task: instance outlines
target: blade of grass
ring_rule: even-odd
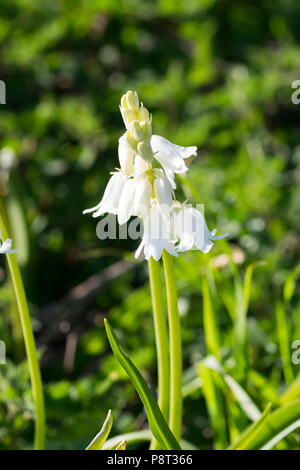
[[[215,373],[203,364],[200,364],[198,367],[199,376],[202,381],[202,389],[211,423],[213,431],[214,439],[214,444],[215,448],[219,450],[225,448],[227,441],[226,423],[223,410],[222,401],[223,401],[221,392],[220,388],[216,383],[216,378]]]
[[[276,318],[277,334],[279,343],[279,347],[283,366],[283,371],[286,383],[290,385],[293,381],[294,377],[291,361],[290,343],[289,336],[289,332],[283,302],[278,301],[276,305]]]
[[[211,298],[208,281],[206,274],[203,277],[203,317],[204,331],[207,350],[207,354],[212,354],[220,360],[220,336],[218,326],[217,319],[212,306]]]
[[[282,440],[288,435],[292,432],[300,427],[300,419],[299,419],[285,428],[279,433],[275,436],[266,444],[260,449],[263,450],[269,450],[273,448],[276,444]]]
[[[91,442],[86,449],[87,450],[101,450],[104,444],[108,437],[113,423],[113,419],[112,415],[111,410],[109,410],[106,418],[101,429]]]
[[[214,356],[208,356],[203,362],[206,366],[212,370],[216,371],[221,374],[225,382],[231,390],[233,394],[238,402],[240,406],[244,411],[250,420],[256,421],[261,417],[261,413],[251,398],[247,393],[232,376],[228,374]]]
[[[266,409],[259,421],[250,426],[243,434],[240,440],[228,448],[233,449],[249,450],[260,449],[285,429],[300,419],[300,398],[281,406],[271,413],[269,409],[266,416]]]
[[[269,404],[264,411],[259,419],[244,431],[237,441],[227,448],[229,450],[244,450],[248,449],[251,442],[254,438],[265,421],[270,413],[271,405]]]
[[[159,441],[162,446],[168,450],[180,450],[180,447],[174,436],[170,430],[163,416],[153,395],[142,376],[138,370],[121,347],[114,332],[110,326],[107,320],[105,320],[105,325],[107,336],[114,354],[127,373],[131,380],[144,405],[146,410],[150,428],[155,438]]]

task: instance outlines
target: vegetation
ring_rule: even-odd
[[[135,89],[153,114],[154,132],[182,146],[197,145],[198,153],[185,177],[178,177],[182,201],[205,204],[205,216],[209,226],[231,234],[227,241],[218,241],[207,255],[194,250],[174,259],[183,342],[183,448],[299,449],[300,390],[299,359],[296,341],[300,339],[299,269],[300,188],[299,105],[292,104],[292,82],[300,78],[300,4],[295,0],[281,1],[154,0],[27,1],[13,0],[0,7],[1,79],[6,83],[6,104],[0,104],[0,173],[1,213],[12,236],[27,297],[41,365],[47,420],[46,449],[85,449],[112,410],[95,445],[147,448],[152,437],[141,399],[123,367],[113,354],[104,328],[104,317],[116,352],[122,343],[140,374],[138,378],[149,419],[149,387],[155,393],[157,386],[156,354],[147,262],[134,260],[137,240],[98,240],[95,219],[81,216],[84,209],[100,201],[109,174],[117,165],[117,143],[124,128],[118,108],[121,95]],[[0,259],[0,339],[6,343],[6,364],[0,364],[0,449],[32,448],[35,414],[17,305],[4,255]],[[175,438],[164,431],[160,413],[154,413],[152,427],[166,445]]]

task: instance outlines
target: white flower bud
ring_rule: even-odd
[[[135,120],[130,124],[129,129],[129,131],[133,137],[137,142],[144,140],[145,136],[140,124],[139,121]]]
[[[124,94],[121,99],[121,108],[124,110],[128,108],[126,97],[126,95]]]
[[[146,140],[150,140],[152,133],[152,127],[149,121],[141,121],[140,124],[140,126],[144,134]]]
[[[128,91],[126,94],[126,98],[127,106],[129,109],[133,109],[134,111],[138,111],[139,107],[139,99],[137,93],[132,91]]]
[[[131,123],[132,122],[137,119],[136,113],[133,110],[129,109],[125,109],[122,111],[122,115],[123,117],[124,123],[127,129],[128,129]]]
[[[137,113],[138,119],[141,121],[150,121],[150,114],[148,110],[142,104]]]

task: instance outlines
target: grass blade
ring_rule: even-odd
[[[91,442],[86,449],[87,450],[101,450],[110,432],[113,422],[113,420],[111,410],[109,410],[106,418],[101,429]]]
[[[252,442],[270,413],[271,405],[269,404],[264,411],[259,419],[249,427],[246,430],[239,438],[238,440],[229,447],[228,446],[228,450],[246,450],[250,448],[251,442]]]
[[[280,350],[283,367],[284,376],[287,384],[292,384],[294,377],[291,361],[290,347],[289,332],[283,302],[278,301],[276,305],[276,317],[277,333],[279,344],[279,348]]]
[[[118,360],[129,376],[146,409],[148,419],[150,428],[155,438],[160,442],[162,446],[168,450],[179,450],[180,446],[179,445],[169,428],[161,412],[153,395],[142,376],[138,370],[121,347],[114,332],[110,326],[107,320],[105,320],[105,326],[107,335],[112,349],[115,356]]]
[[[300,398],[281,406],[271,413],[270,414],[270,409],[266,409],[259,421],[258,421],[248,428],[243,434],[240,440],[233,444],[229,449],[252,450],[257,449],[261,449],[270,442],[270,441],[287,428],[300,419]]]
[[[283,439],[289,434],[300,427],[300,419],[299,419],[285,428],[279,433],[275,436],[266,444],[260,449],[263,450],[268,450],[272,449],[275,445]]]
[[[220,360],[220,336],[216,316],[212,306],[211,297],[207,278],[206,274],[203,278],[203,317],[204,331],[207,350],[207,354],[212,354]]]
[[[244,411],[250,420],[256,421],[261,417],[261,413],[251,398],[235,379],[227,373],[215,357],[209,355],[203,362],[207,367],[220,373],[224,379],[224,380],[232,392],[238,402],[240,406]]]
[[[205,364],[201,363],[198,367],[199,376],[202,381],[202,389],[205,399],[213,431],[215,448],[219,450],[225,448],[227,442],[227,438],[226,423],[222,404],[223,400],[221,391],[221,387],[216,383],[216,379],[215,372],[209,369]]]

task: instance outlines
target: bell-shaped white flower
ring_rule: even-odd
[[[119,204],[117,214],[118,212],[118,223],[121,225],[127,222],[131,216],[135,215],[134,206],[134,199],[137,183],[136,179],[128,179],[125,183],[122,190],[120,194]]]
[[[184,147],[173,144],[166,139],[160,136],[156,135],[152,135],[151,140],[151,144],[152,150],[154,154],[154,158],[160,163],[164,170],[168,178],[174,189],[176,188],[174,180],[174,174],[176,173],[180,174],[185,173],[188,169],[184,161],[185,159],[197,154],[197,146]]]
[[[182,205],[181,209],[178,212],[174,211],[174,216],[172,221],[174,234],[179,240],[175,250],[182,252],[193,249],[197,249],[205,253],[209,252],[213,245],[213,241],[222,239],[228,236],[228,234],[217,236],[215,235],[216,229],[210,232],[201,212],[195,208]]]
[[[102,199],[99,204],[89,209],[84,210],[83,214],[94,212],[92,217],[97,217],[107,212],[116,215],[118,212],[120,197],[124,186],[127,179],[126,175],[122,172],[116,172],[112,174],[112,175],[107,185]]]
[[[141,178],[137,183],[136,189],[134,197],[134,211],[138,217],[142,219],[145,218],[150,208],[151,199],[152,193],[152,187],[150,181],[146,178]]]
[[[138,258],[143,250],[144,252],[145,259],[148,260],[152,257],[157,261],[161,258],[163,250],[165,250],[173,256],[177,257],[178,256],[174,247],[174,241],[170,237],[169,223],[163,218],[155,200],[152,200],[152,205],[147,215],[143,221],[144,231],[142,240],[136,252],[135,257]]]
[[[169,219],[172,208],[173,201],[172,200],[174,193],[173,189],[168,179],[162,170],[155,170],[154,191],[155,195],[160,211],[162,215],[165,219]]]
[[[2,244],[0,242],[0,254],[12,254],[18,251],[19,250],[15,249],[11,250],[12,240],[10,239],[5,239]],[[0,232],[0,240],[1,238],[1,230]]]
[[[128,176],[132,175],[134,171],[134,161],[135,153],[134,151],[128,143],[126,134],[124,134],[119,140],[118,153],[121,170]]]

